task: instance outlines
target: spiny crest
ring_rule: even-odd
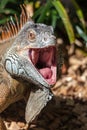
[[[26,9],[25,5],[20,5],[22,11],[20,16],[20,20],[18,22],[18,19],[15,13],[15,18],[16,22],[14,22],[14,21],[11,16],[11,20],[10,21],[6,23],[6,25],[0,27],[0,43],[1,43],[10,39],[11,38],[15,37],[19,31],[23,26],[29,19],[30,17],[27,12]]]

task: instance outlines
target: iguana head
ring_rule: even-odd
[[[26,80],[27,78],[28,77],[28,79],[35,81],[39,84],[41,84],[45,86],[49,86],[55,84],[56,82],[56,46],[55,48],[56,39],[54,35],[53,28],[44,24],[35,24],[34,22],[30,21],[30,22],[28,21],[23,27],[21,30],[18,34],[18,35],[9,51],[7,52],[5,60],[5,67],[8,72],[12,75],[23,77],[25,76]],[[27,74],[24,74],[26,71],[28,74],[29,75],[26,77]],[[19,62],[17,64],[16,66],[15,62]],[[19,71],[21,67],[21,71],[19,73]],[[15,59],[17,61],[12,61]]]
[[[35,83],[40,85],[44,85],[46,87],[51,87],[49,86],[55,84],[56,80],[56,69],[57,71],[56,62],[56,38],[55,38],[52,26],[48,26],[44,24],[37,23],[37,24],[33,22],[27,14],[26,10],[22,6],[22,12],[20,18],[20,22],[18,22],[17,16],[16,19],[16,24],[12,19],[10,25],[9,22],[5,28],[5,33],[2,32],[2,35],[0,39],[4,41],[4,39],[8,40],[15,37],[15,39],[12,45],[5,55],[5,60],[4,64],[7,71],[10,75],[16,78],[26,79],[27,81],[31,81]],[[6,33],[7,31],[7,35]]]

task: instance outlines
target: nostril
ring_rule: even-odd
[[[47,41],[47,39],[48,38],[44,37],[44,41]]]

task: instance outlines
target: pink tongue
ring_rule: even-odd
[[[39,71],[45,79],[50,79],[52,76],[52,72],[50,68],[42,68],[44,69],[39,69]]]

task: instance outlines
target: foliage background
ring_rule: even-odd
[[[20,5],[21,4],[29,5],[30,3],[33,8],[34,12],[33,18],[35,22],[45,23],[53,26],[55,30],[55,34],[58,36],[62,35],[62,38],[66,38],[67,41],[69,39],[70,44],[71,43],[75,43],[76,38],[80,38],[83,42],[83,45],[81,46],[87,46],[87,31],[86,20],[87,20],[86,7],[87,4],[86,0],[84,0],[84,2],[81,0],[65,0],[67,1],[61,0],[40,0],[19,0],[21,1],[15,0],[1,0],[0,3],[0,24],[3,25],[8,21],[9,21],[11,16],[15,17],[14,16],[15,13],[19,18],[21,12]]]
[[[65,0],[67,1],[61,0],[41,0],[43,1],[35,0],[19,0],[21,1],[13,0],[1,0],[0,3],[0,24],[4,24],[9,20],[12,15],[13,17],[15,13],[19,18],[19,16],[21,11],[20,8],[20,4],[26,4],[28,5],[29,3],[33,5],[34,10],[34,14],[33,19],[37,22],[43,22],[47,24],[51,25],[56,29],[56,33],[58,33],[57,29],[58,30],[61,31],[64,35],[65,36],[66,32],[70,41],[70,43],[73,43],[75,40],[75,36],[81,37],[82,37],[85,42],[87,42],[86,33],[86,25],[85,20],[87,19],[86,8],[86,0],[84,0],[84,2],[81,0],[76,0],[78,1],[72,0]],[[65,30],[63,29],[65,26]],[[74,33],[76,32],[77,34]],[[78,35],[79,33],[79,36]]]

